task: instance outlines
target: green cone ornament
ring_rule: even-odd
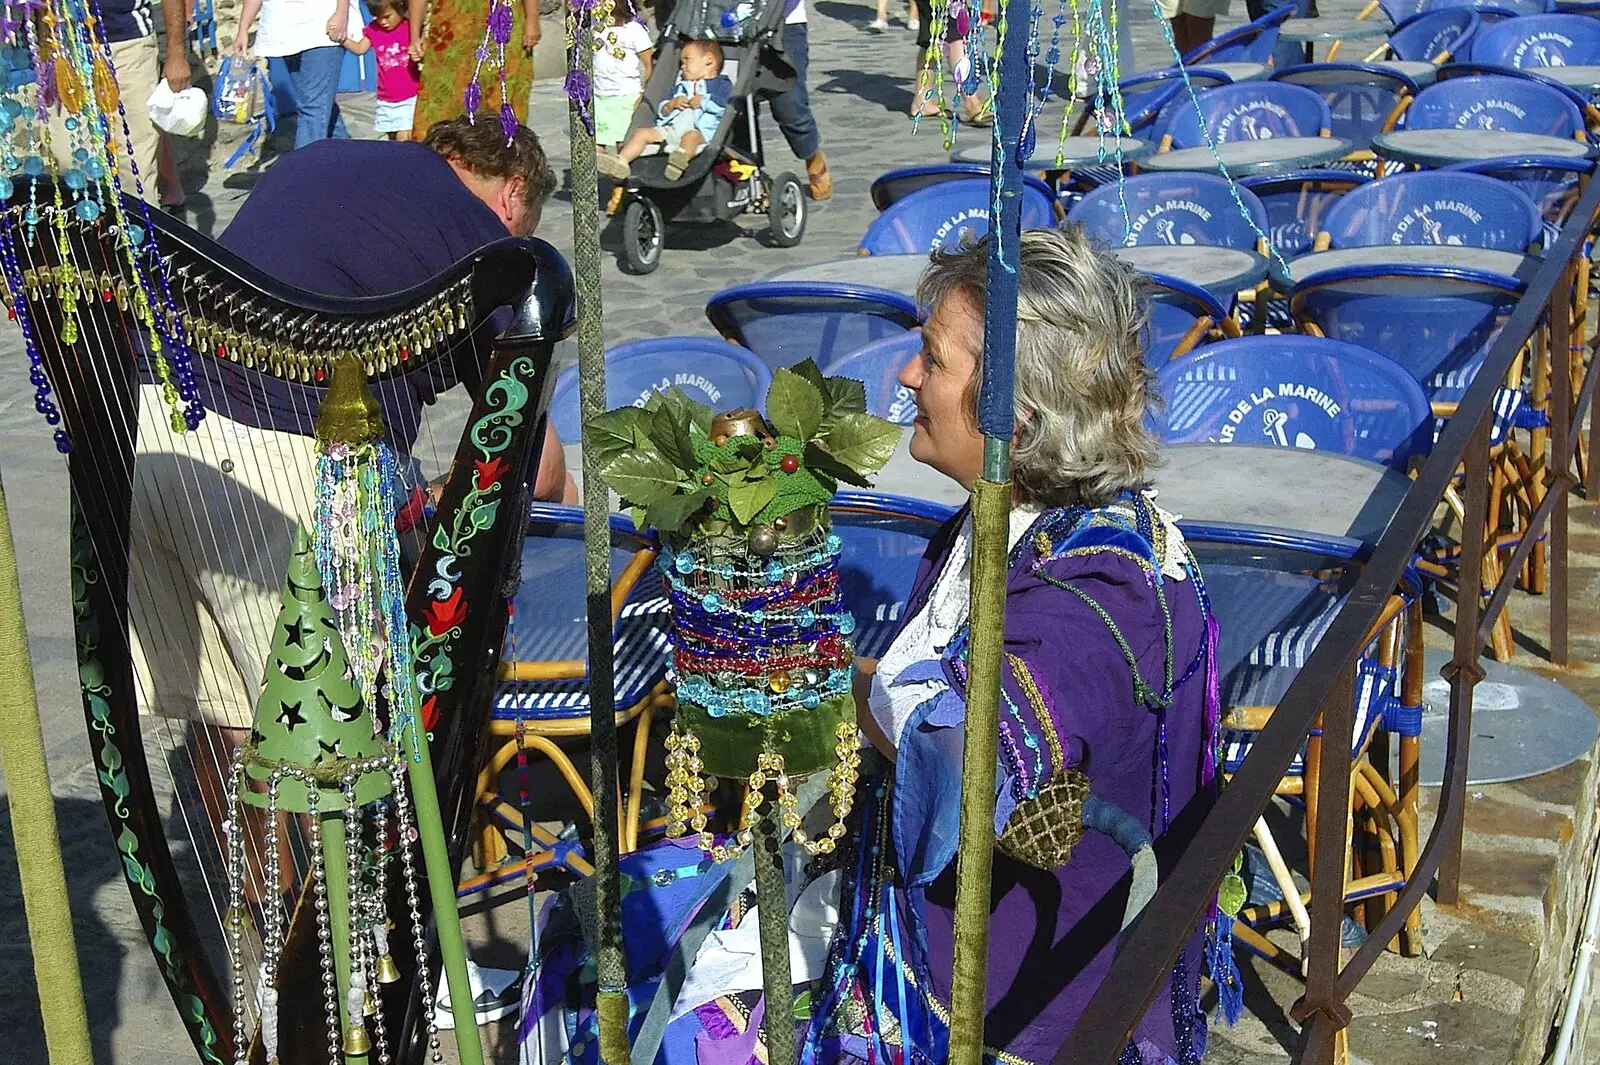
[[[663,544],[658,560],[672,605],[673,672],[677,683],[678,714],[668,745],[669,829],[701,831],[701,844],[719,860],[734,856],[749,841],[764,785],[776,782],[776,801],[788,826],[802,839],[790,778],[828,769],[836,823],[827,838],[805,842],[814,852],[830,850],[843,829],[858,766],[853,690],[855,622],[843,601],[837,566],[842,543],[832,530],[827,508],[840,481],[861,485],[888,460],[900,436],[897,426],[866,414],[864,387],[857,380],[824,378],[810,361],[776,373],[762,414],[745,408],[716,414],[675,390],[655,395],[642,407],[609,411],[590,425],[590,434],[604,449],[602,477],[635,511],[635,523],[655,527]],[[745,780],[751,787],[749,818],[731,845],[716,845],[701,814],[702,773]]]

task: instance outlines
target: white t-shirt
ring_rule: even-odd
[[[785,20],[785,24],[806,23],[808,20],[805,0],[798,0],[794,7],[788,10]]]
[[[253,55],[270,58],[295,55],[313,48],[337,46],[328,36],[326,28],[339,2],[348,2],[349,10],[347,40],[361,40],[363,23],[358,5],[350,0],[262,0]]]
[[[637,21],[630,21],[621,25],[613,25],[595,32],[595,49],[593,61],[593,87],[596,96],[638,96],[642,91],[642,65],[639,58],[640,53],[653,48],[653,43],[646,27]]]

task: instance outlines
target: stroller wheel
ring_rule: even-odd
[[[773,180],[768,200],[769,227],[775,243],[781,247],[791,247],[799,244],[804,234],[808,213],[806,187],[793,173],[785,172]]]
[[[629,273],[642,275],[654,271],[659,264],[664,235],[664,221],[659,208],[647,198],[635,196],[627,199],[623,213],[623,249],[624,265]]]

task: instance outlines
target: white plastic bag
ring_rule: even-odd
[[[149,96],[147,104],[151,120],[157,127],[172,135],[188,137],[197,133],[204,127],[208,106],[208,100],[204,91],[192,85],[179,93],[174,93],[166,79],[162,79]]]

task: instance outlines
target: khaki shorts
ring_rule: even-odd
[[[135,468],[129,598],[132,653],[141,712],[239,729],[249,728],[277,618],[295,524],[312,525],[315,502],[315,443],[311,437],[252,428],[209,411],[197,430],[175,435],[159,387],[142,384]]]
[[[1231,0],[1157,0],[1162,17],[1170,20],[1180,14],[1207,19],[1214,19],[1228,14]]]
[[[136,166],[145,202],[157,204],[157,154],[160,132],[149,117],[147,100],[162,77],[156,38],[153,34],[132,40],[112,43],[110,47],[132,147],[132,161]],[[71,136],[64,123],[65,117],[57,106],[51,122],[51,143],[58,165],[64,168],[72,166]],[[131,195],[136,191],[133,176],[129,173],[127,143],[120,128],[113,128],[114,138],[119,148],[117,159],[123,190]]]

